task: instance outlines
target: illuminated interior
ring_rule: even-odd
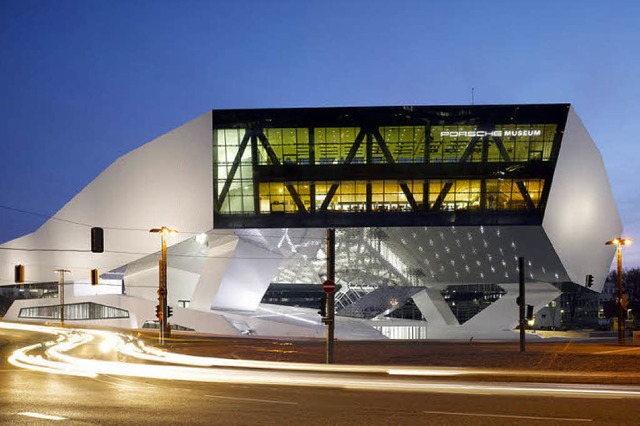
[[[439,212],[541,211],[544,207],[545,190],[549,185],[561,133],[560,120],[552,120],[545,117],[525,123],[505,123],[513,120],[512,111],[505,111],[503,122],[466,124],[459,119],[453,125],[440,118],[437,125],[389,125],[385,121],[399,121],[392,108],[387,119],[377,114],[375,123],[364,114],[346,120],[361,125],[313,126],[314,117],[309,111],[319,111],[318,124],[325,124],[332,109],[305,110],[298,122],[306,126],[279,126],[277,121],[289,121],[291,125],[297,120],[272,119],[274,111],[287,112],[287,110],[265,110],[261,121],[238,120],[239,111],[234,111],[236,121],[216,128],[216,112],[214,112],[215,215],[262,216],[288,214],[330,215],[341,214],[368,215],[386,213],[420,214]],[[416,115],[403,121],[428,121]],[[344,121],[344,115],[335,114],[334,121]],[[442,106],[435,114],[446,115]],[[464,121],[479,121],[468,117]]]

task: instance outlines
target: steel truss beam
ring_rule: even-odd
[[[253,166],[257,165],[257,140],[259,140],[266,152],[273,166],[282,166],[262,128],[246,130],[222,190],[217,198],[217,209],[220,210],[228,194],[249,141],[252,141],[252,148]],[[393,165],[397,164],[378,128],[374,127],[367,128],[363,127],[356,137],[344,161],[344,165],[351,164],[366,137],[366,164],[372,164],[372,149],[374,141],[378,144],[388,165]],[[483,146],[482,162],[486,163],[490,138],[472,138],[457,163],[467,163],[478,143],[482,142]],[[308,212],[301,198],[294,185],[284,182],[286,187],[299,212]],[[431,210],[440,210],[445,199],[452,187],[454,181],[450,180],[444,184]],[[534,210],[535,206],[522,179],[516,179],[515,183],[525,202],[528,209]],[[318,211],[327,211],[328,207],[339,188],[340,183],[332,183]],[[411,190],[405,182],[398,183],[413,211],[420,210]],[[512,161],[501,138],[495,137],[491,139],[496,145],[502,159],[510,164]],[[428,180],[424,182],[422,208],[429,211],[428,192]],[[481,198],[481,207],[486,209],[486,179],[482,179]],[[371,186],[368,182],[367,189],[367,211],[371,210]],[[425,136],[424,157],[429,158],[430,139]],[[314,151],[315,147],[310,137],[310,150]],[[314,211],[315,196],[310,207]],[[254,195],[254,199],[258,198],[257,190]]]
[[[536,209],[531,199],[527,189],[522,180],[516,180],[516,184],[526,203],[529,209]],[[501,138],[495,136],[494,141],[503,159],[508,162],[512,161],[507,151]]]
[[[396,163],[384,140],[377,127],[373,131],[373,135],[378,143],[389,165],[390,164],[394,164]],[[413,211],[418,210],[418,207],[411,191],[405,182],[401,182],[400,186],[403,192]]]
[[[263,132],[261,128],[257,136],[274,166],[282,166],[277,156],[273,150],[267,138]],[[299,212],[307,212],[306,208],[294,186],[290,184],[285,182],[285,186],[296,205]]]
[[[349,153],[345,159],[344,164],[351,164],[352,161],[361,145],[366,133],[362,128],[355,139],[354,143],[351,147]],[[321,205],[319,211],[327,211],[328,206],[336,192],[339,186],[339,183],[333,183]]]
[[[515,182],[518,189],[522,195],[528,209],[535,210],[535,206],[525,185],[522,180],[516,180]],[[433,210],[440,210],[444,200],[453,185],[453,181],[447,181],[443,187],[434,203]],[[457,163],[463,163],[467,162],[480,138],[472,138],[469,144]],[[494,136],[493,141],[498,149],[501,156],[505,162],[512,162],[501,138]],[[486,190],[485,186],[486,179],[482,179],[481,205],[486,208]],[[486,162],[486,155],[488,148],[489,141],[486,137],[483,142],[483,162]],[[424,198],[428,197],[427,191],[424,192]]]
[[[234,159],[231,169],[228,174],[225,183],[217,201],[217,210],[220,211],[226,197],[227,196],[234,177],[241,162],[242,157],[250,139],[252,135],[252,131],[247,130],[242,140],[237,153]]]

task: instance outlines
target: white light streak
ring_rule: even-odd
[[[423,413],[428,414],[446,415],[453,416],[487,417],[504,418],[515,419],[538,420],[566,421],[577,422],[590,422],[594,419],[584,418],[571,418],[549,417],[532,416],[510,415],[491,413],[472,413],[456,412],[434,411],[423,411]]]
[[[30,412],[18,412],[20,413],[15,413],[18,415],[35,418],[49,420],[59,421],[66,420],[66,418],[52,415],[48,415],[40,413]]]
[[[391,391],[528,395],[583,396],[607,398],[631,397],[640,398],[640,389],[608,386],[580,385],[530,384],[455,382],[434,382],[432,378],[448,376],[484,376],[525,377],[536,372],[457,368],[423,368],[409,367],[361,366],[240,360],[177,354],[147,346],[133,337],[105,331],[55,328],[0,322],[0,327],[37,331],[60,336],[55,340],[15,350],[8,361],[15,366],[41,372],[90,377],[106,375],[166,380],[174,380],[219,383],[281,385],[354,389],[376,391]],[[113,354],[120,354],[141,360],[155,362],[150,364],[80,358],[67,353],[84,345],[95,351],[106,340]],[[545,376],[565,376],[569,374],[546,372]],[[94,356],[91,350],[86,350],[87,356]],[[414,377],[410,382],[402,377]]]
[[[298,405],[298,402],[288,401],[272,400],[249,398],[231,397],[227,396],[209,395],[205,395],[205,397],[210,398],[220,399],[233,400],[237,400],[255,402],[259,402],[271,404],[297,405]]]
[[[390,369],[387,371],[389,375],[417,376],[452,376],[457,375],[464,374],[464,372],[456,369],[446,369],[442,368],[438,369],[427,369],[429,368],[415,369],[406,368],[404,369]]]

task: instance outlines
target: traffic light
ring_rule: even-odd
[[[98,285],[99,283],[99,278],[98,269],[91,269],[91,285]]]
[[[534,306],[532,305],[527,305],[526,317],[529,321],[533,319],[533,315]]]
[[[587,276],[586,274],[586,286],[589,288],[591,288],[593,285],[594,278],[592,274],[588,274]]]
[[[156,316],[160,322],[162,319],[162,313],[160,305],[156,305]]]
[[[517,296],[516,299],[516,303],[519,307],[521,304],[521,300],[520,296]]]
[[[170,306],[168,306],[167,309],[167,318],[168,318],[172,317],[173,313],[173,308]]]
[[[23,283],[24,281],[24,265],[18,264],[20,265],[15,265],[14,276],[15,274],[15,282],[18,283]]]
[[[324,296],[320,299],[319,304],[319,309],[318,314],[322,316],[323,318],[326,317],[326,308],[327,300],[326,296]]]
[[[104,253],[104,232],[103,228],[97,227],[93,227],[91,230],[91,251],[94,253]]]

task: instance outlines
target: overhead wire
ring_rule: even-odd
[[[275,260],[282,259],[282,256],[278,257],[243,256],[231,255],[199,255],[167,253],[168,258],[174,257],[175,258],[201,258],[205,259],[210,258],[232,258],[256,260],[264,259],[269,260]],[[87,253],[92,253],[91,250],[79,249],[36,249],[0,247],[0,250],[36,252],[64,252]],[[159,252],[150,252],[152,253],[144,252],[122,251],[114,250],[105,250],[103,253],[131,255],[144,256],[159,255]],[[98,255],[102,253],[94,253]]]
[[[0,205],[0,209],[1,209],[23,213],[39,217],[49,220],[53,220],[89,228],[97,227],[101,227],[106,230],[143,232],[148,233],[149,229],[145,228],[127,227],[100,226],[95,224],[91,224],[60,218],[54,215],[50,215],[9,206],[4,205]],[[289,236],[290,239],[299,240],[327,240],[323,237],[309,237],[303,236],[301,237]],[[189,231],[179,230],[179,234],[194,235],[198,235],[203,233],[207,234],[207,232],[197,231]],[[261,236],[265,238],[281,238],[285,234],[275,235],[267,235],[261,232]],[[246,230],[236,230],[241,233],[246,232]],[[285,230],[289,228],[281,228]],[[221,228],[220,231],[224,231]]]
[[[219,255],[183,254],[177,254],[167,253],[168,258],[219,259],[231,259],[233,258],[247,260],[283,260],[284,256],[263,257],[257,256]],[[89,228],[97,227],[97,225],[61,218],[56,216],[5,205],[0,205],[0,209],[26,214],[42,218],[47,220],[51,220]],[[326,241],[326,237],[316,237],[307,235],[299,236],[291,236],[287,230],[290,228],[282,228],[277,234],[271,233],[265,233],[264,227],[260,232],[259,237],[266,239],[274,239],[281,240],[285,238],[289,241]],[[0,246],[0,250],[7,251],[39,252],[62,253],[93,253],[88,249],[62,248],[36,248],[4,247]],[[105,250],[104,253],[137,256],[147,256],[158,255],[159,251],[151,252],[143,252],[116,250]],[[115,227],[103,226],[102,228],[106,230],[141,232],[149,233],[149,229],[144,228],[126,227]],[[237,236],[241,237],[251,231],[243,230],[228,230]],[[212,235],[207,232],[183,231],[179,231],[180,234],[193,235],[205,234]],[[314,257],[311,261],[326,261],[326,257]],[[90,269],[84,266],[75,269]],[[310,233],[305,230],[305,234]]]

